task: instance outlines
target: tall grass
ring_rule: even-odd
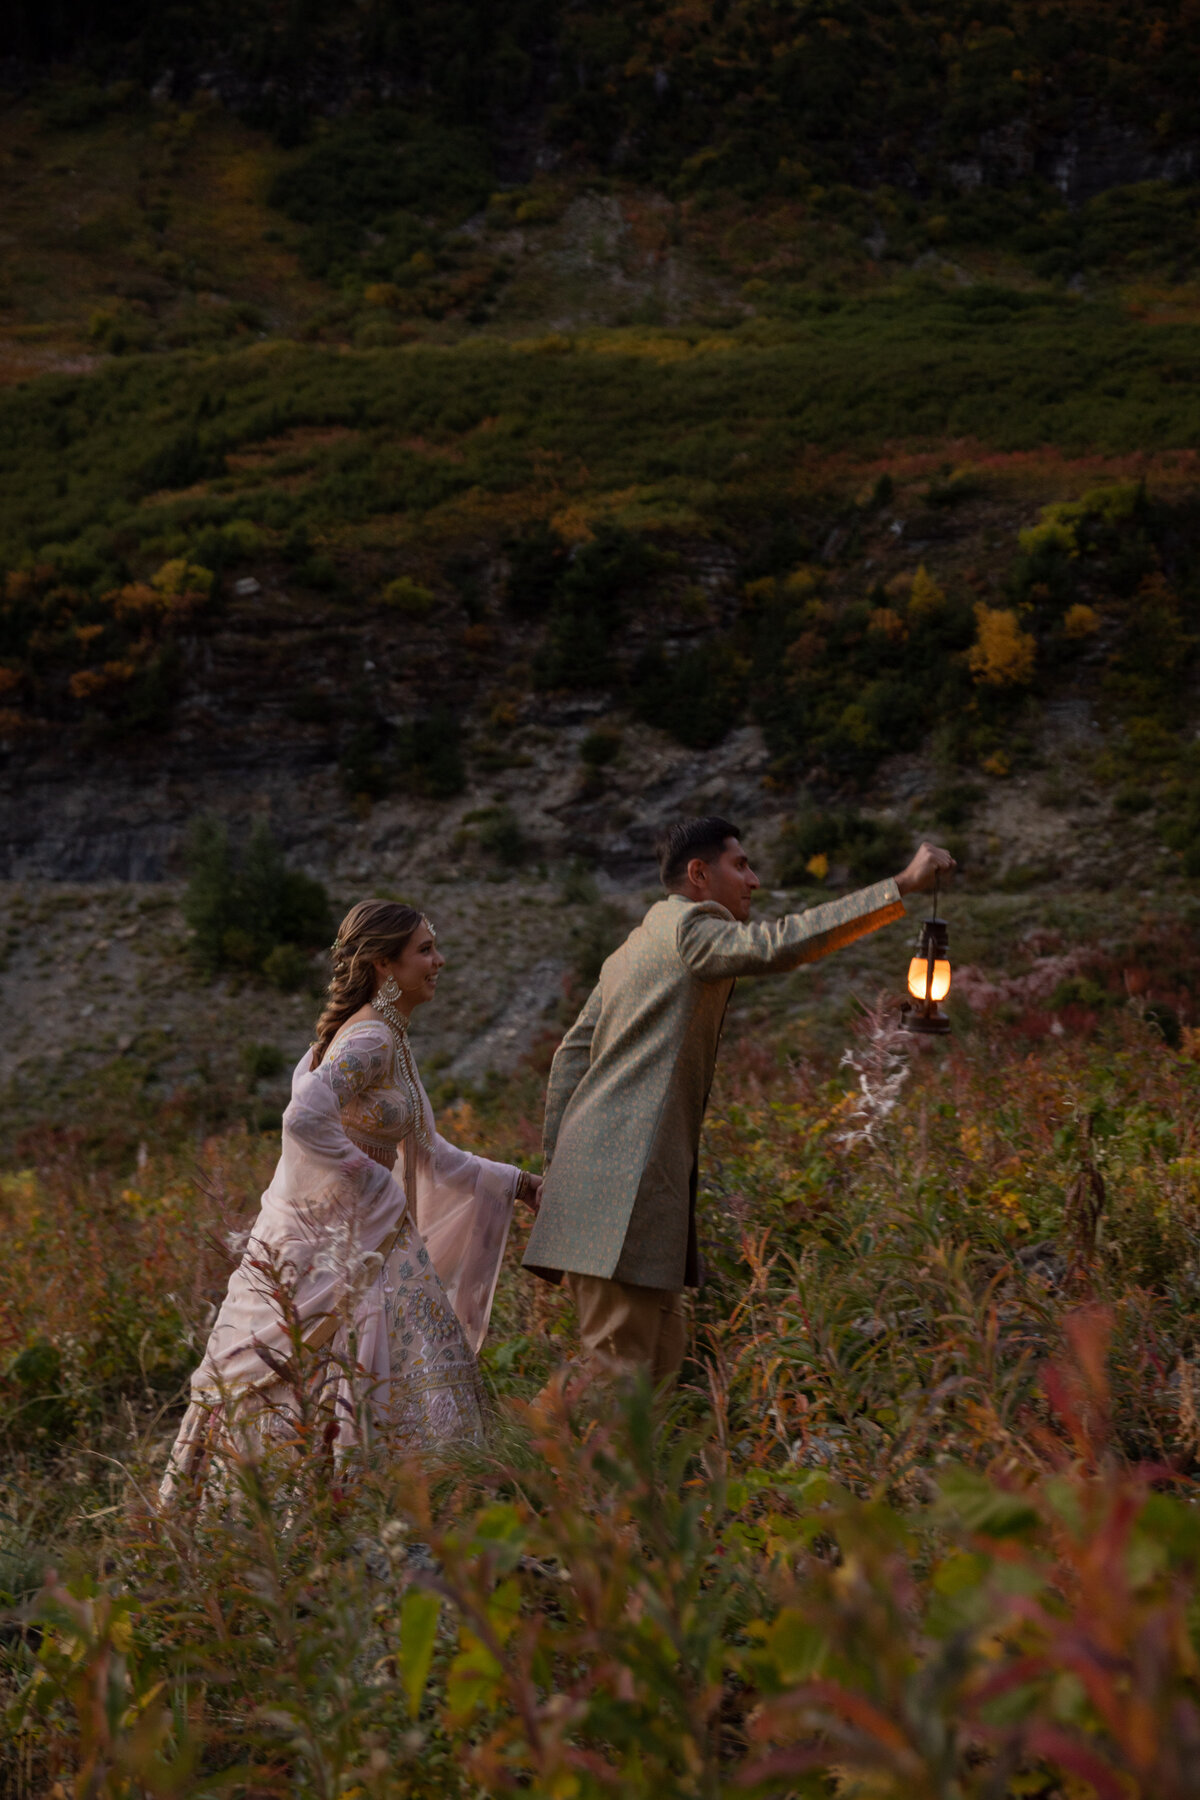
[[[210,1144],[200,1191],[165,1151],[121,1198],[102,1175],[44,1158],[15,1187],[2,1325],[9,1345],[81,1345],[61,1362],[55,1443],[29,1435],[11,1365],[4,1394],[11,1467],[6,1492],[8,1784],[22,1795],[71,1778],[112,1794],[242,1791],[314,1794],[813,1794],[841,1790],[886,1795],[1114,1794],[1184,1796],[1197,1729],[1192,1496],[1200,1446],[1195,1325],[1200,1262],[1199,1064],[1127,1010],[1091,1038],[1080,1022],[1038,1049],[999,1020],[909,1066],[884,1014],[864,1021],[847,1075],[785,1062],[767,1039],[734,1047],[707,1134],[701,1224],[710,1263],[680,1397],[663,1417],[638,1392],[609,1400],[556,1371],[573,1343],[561,1297],[507,1267],[485,1363],[499,1411],[486,1452],[329,1466],[320,1450],[233,1468],[236,1505],[160,1517],[148,1501],[172,1429],[160,1398],[186,1367],[224,1274],[219,1234],[252,1209],[269,1145],[235,1137]],[[450,1132],[499,1154],[528,1151],[533,1074],[446,1117]],[[37,1271],[72,1231],[79,1275],[51,1288]],[[144,1264],[117,1320],[101,1271]],[[92,1442],[118,1460],[98,1464],[80,1453]]]

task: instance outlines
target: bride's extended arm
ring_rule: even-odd
[[[315,1070],[298,1073],[283,1121],[283,1155],[267,1200],[289,1234],[311,1237],[321,1214],[331,1205],[335,1211],[352,1215],[364,1249],[376,1249],[403,1214],[406,1197],[390,1171],[349,1138],[342,1111],[353,1100],[386,1083],[390,1047],[385,1028],[378,1034],[363,1031]]]

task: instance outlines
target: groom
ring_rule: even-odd
[[[949,852],[923,843],[905,871],[856,893],[774,921],[749,922],[753,893],[760,885],[731,822],[707,816],[673,825],[658,848],[665,896],[603,965],[598,983],[555,1054],[548,1083],[544,1131],[545,1179],[523,1266],[551,1281],[565,1280],[577,1308],[582,1345],[594,1372],[642,1366],[656,1384],[677,1376],[687,1335],[681,1290],[699,1283],[695,1215],[699,1140],[725,1011],[737,976],[782,973],[818,959],[903,916],[902,895],[932,889],[936,876],[955,867]]]

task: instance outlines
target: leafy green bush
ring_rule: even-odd
[[[19,1351],[0,1378],[0,1437],[8,1440],[10,1446],[47,1448],[61,1442],[74,1427],[74,1411],[67,1391],[67,1377],[61,1352],[57,1346],[43,1338],[36,1338]]]
[[[183,488],[225,473],[226,465],[224,451],[216,444],[203,438],[194,428],[185,428],[152,454],[143,464],[139,472],[139,479],[142,490],[147,493],[163,490]]]
[[[389,582],[382,590],[379,596],[381,604],[407,618],[419,620],[428,616],[435,604],[434,596],[428,588],[406,576],[400,576]]]
[[[447,126],[404,109],[386,107],[342,121],[294,164],[275,178],[269,201],[307,229],[301,256],[309,273],[331,279],[356,272],[406,283],[412,280],[414,257],[427,257],[437,240],[424,220],[432,214],[457,223],[485,203],[493,181],[485,144],[475,132]]]
[[[85,130],[111,114],[143,103],[143,96],[134,82],[125,80],[102,84],[89,74],[83,73],[69,80],[48,86],[38,98],[38,110],[45,125],[52,130],[61,131]]]
[[[815,859],[822,859],[830,869],[843,864],[852,879],[867,883],[895,874],[907,863],[913,847],[909,831],[894,821],[872,820],[854,811],[814,811],[786,824],[781,834],[778,871],[780,880],[789,885],[802,885],[815,879],[808,865]]]
[[[610,728],[587,733],[580,746],[580,759],[589,770],[599,770],[608,766],[619,756],[621,745],[620,734]]]
[[[433,799],[449,799],[462,791],[466,784],[461,728],[455,715],[444,709],[394,725],[375,710],[368,695],[362,694],[351,708],[351,728],[338,761],[340,773],[346,792],[374,802],[401,785],[422,796]]]
[[[585,993],[598,979],[603,962],[623,941],[628,934],[628,923],[619,907],[613,901],[600,898],[593,885],[591,898],[571,931],[571,970],[576,982]]]
[[[598,528],[593,538],[576,549],[555,585],[545,642],[535,661],[534,683],[543,689],[603,687],[613,679],[614,669],[609,650],[614,636],[633,601],[642,596],[660,565],[660,557],[646,539],[622,527],[606,522]]]
[[[339,758],[339,771],[344,788],[351,797],[376,801],[391,791],[395,773],[394,760],[389,747],[390,731],[386,721],[362,698],[353,708],[351,730]]]
[[[683,652],[669,661],[659,646],[649,650],[639,661],[631,675],[632,707],[639,718],[668,732],[690,748],[709,748],[720,742],[741,717],[747,696],[750,662],[729,637],[722,637]]]
[[[1190,782],[1182,781],[1171,791],[1159,821],[1159,830],[1164,843],[1181,854],[1183,871],[1189,878],[1200,879],[1200,781],[1194,779]]]
[[[250,1042],[243,1046],[241,1054],[242,1065],[248,1080],[252,1083],[272,1079],[284,1072],[286,1065],[286,1058],[278,1046],[268,1043]]]
[[[193,934],[193,952],[202,969],[211,975],[224,966],[262,972],[279,985],[287,985],[307,952],[329,941],[332,929],[329,900],[322,883],[303,873],[289,868],[265,821],[256,825],[240,855],[232,849],[224,822],[210,814],[193,821],[187,851],[188,882],[183,911]]]
[[[462,731],[457,717],[446,708],[412,720],[400,727],[395,738],[395,765],[398,776],[420,794],[432,799],[449,799],[462,792],[466,786],[466,770],[463,755]]]
[[[943,783],[930,795],[930,810],[937,825],[952,830],[958,829],[967,824],[977,803],[984,798],[985,791],[981,785],[975,782],[957,780]]]
[[[302,987],[311,978],[312,970],[311,957],[294,943],[282,943],[276,945],[269,951],[262,964],[262,973],[271,985],[286,993],[291,993]]]
[[[787,767],[817,767],[861,781],[887,753],[915,748],[941,719],[962,714],[973,693],[964,655],[975,633],[974,613],[962,596],[948,596],[919,570],[908,598],[892,601],[879,589],[868,600],[824,598],[821,578],[803,570],[786,579],[768,578],[761,584],[755,628],[753,692],[770,747]],[[1012,710],[1008,696],[986,697],[981,705],[995,711]]]
[[[543,521],[505,542],[502,548],[509,566],[505,586],[505,603],[514,616],[521,618],[539,618],[548,612],[554,601],[569,563],[569,548],[556,531]]]
[[[515,868],[527,860],[532,850],[532,845],[526,837],[515,814],[507,806],[488,809],[486,816],[480,818],[478,836],[481,847],[496,858],[503,868]]]

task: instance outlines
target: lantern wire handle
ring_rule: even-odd
[[[935,870],[935,884],[930,918],[935,918],[937,915],[937,906],[939,894],[940,882],[940,870]]]

